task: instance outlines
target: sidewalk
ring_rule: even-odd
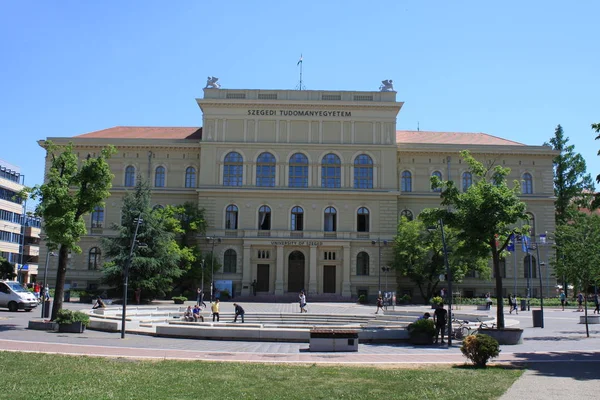
[[[405,343],[393,344],[359,344],[359,351],[354,353],[310,353],[307,343],[261,342],[179,339],[128,334],[125,339],[120,339],[120,334],[95,331],[88,331],[78,335],[72,335],[26,329],[29,319],[39,319],[39,309],[30,313],[22,312],[14,313],[0,311],[0,350],[150,359],[164,359],[274,363],[347,364],[411,365],[418,364],[462,364],[467,362],[456,343],[452,348],[442,346],[413,346]],[[552,399],[581,394],[587,398],[598,398],[597,381],[600,377],[600,325],[590,325],[590,338],[585,337],[585,325],[578,324],[581,313],[549,309],[545,309],[544,329],[532,327],[532,312],[521,312],[517,315],[505,315],[510,319],[519,321],[524,330],[524,344],[513,346],[502,346],[500,356],[492,363],[524,365],[528,370],[502,398],[507,399]],[[310,313],[374,314],[374,307],[347,303],[310,303]],[[254,312],[297,312],[298,304],[294,303],[243,303],[247,314]],[[419,314],[431,309],[423,306],[408,306],[395,308]],[[67,308],[78,309],[89,308],[89,305],[66,303]],[[478,313],[474,307],[463,306],[462,312]],[[233,304],[223,302],[221,306],[224,311]]]

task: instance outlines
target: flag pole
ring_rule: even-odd
[[[304,89],[303,84],[303,58],[302,53],[299,60],[297,63],[300,67],[299,83],[297,87],[298,90],[302,90]]]

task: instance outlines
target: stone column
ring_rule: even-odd
[[[308,295],[314,295],[318,294],[317,279],[317,246],[311,244],[310,248],[309,261],[309,274]]]
[[[284,295],[284,245],[277,245],[276,262],[275,286],[275,295]]]
[[[251,270],[251,245],[244,245],[243,249],[242,272],[242,295],[252,295],[251,280],[252,282],[251,275],[252,275]]]
[[[342,276],[343,274],[342,287],[342,297],[352,297],[351,289],[350,274],[351,270],[350,245],[343,245],[343,269]]]

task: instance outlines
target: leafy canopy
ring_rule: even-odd
[[[417,285],[426,304],[436,291],[440,282],[439,276],[446,274],[441,233],[436,220],[431,218],[431,213],[435,213],[435,210],[424,210],[417,220],[409,221],[406,217],[402,217],[398,226],[397,234],[394,240],[394,268],[403,276],[407,277]],[[457,237],[458,230],[451,228],[444,228],[448,252],[448,262],[452,272],[453,281],[461,281],[469,271],[477,271],[484,276],[488,273],[487,259],[471,252],[468,246]],[[430,229],[433,225],[434,229]]]
[[[48,248],[53,249],[59,248],[58,263],[55,293],[52,312],[53,321],[62,307],[67,262],[69,251],[82,252],[78,244],[82,235],[87,233],[83,216],[93,211],[96,206],[103,206],[105,200],[110,194],[113,176],[107,161],[115,152],[114,146],[105,147],[93,156],[88,154],[85,160],[78,160],[77,154],[73,152],[73,145],[59,146],[50,141],[46,141],[43,145],[47,152],[47,157],[49,164],[46,172],[45,183],[29,190],[33,199],[39,198],[40,201],[36,209],[36,214],[42,218],[44,231],[47,236]]]
[[[502,295],[502,279],[500,271],[500,259],[508,244],[512,234],[520,234],[522,230],[514,226],[519,222],[528,219],[525,213],[526,205],[519,197],[520,191],[520,185],[518,181],[513,181],[513,186],[509,187],[506,178],[511,170],[498,165],[487,167],[472,156],[468,150],[461,151],[461,157],[467,164],[474,178],[473,183],[466,191],[461,192],[453,181],[442,182],[435,175],[431,179],[433,188],[444,188],[441,194],[442,204],[446,209],[438,209],[431,213],[432,217],[443,220],[446,225],[457,230],[457,238],[470,248],[470,251],[484,257],[492,256],[494,274],[496,282],[497,310],[497,319],[499,328],[504,328],[504,319]],[[523,229],[529,229],[526,225]]]

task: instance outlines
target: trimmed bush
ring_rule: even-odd
[[[66,309],[60,309],[57,314],[57,318],[53,321],[60,325],[73,323],[77,322],[81,322],[86,328],[89,324],[90,320],[88,315],[80,311],[74,311]]]
[[[500,352],[498,341],[490,336],[483,334],[478,334],[476,335],[470,335],[465,338],[461,347],[461,352],[478,367],[485,367],[489,360],[498,356]]]
[[[422,334],[426,334],[432,337],[435,335],[435,327],[432,319],[420,319],[412,323],[407,326],[407,330],[408,330],[410,335]]]
[[[172,297],[172,301],[173,300],[175,304],[183,304],[186,300],[187,302],[188,298],[184,296],[174,296],[176,297]]]
[[[438,296],[436,296],[432,298],[431,299],[430,301],[431,305],[439,305],[443,303],[443,301],[442,297]]]

